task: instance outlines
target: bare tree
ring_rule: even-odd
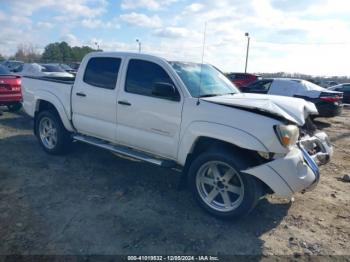
[[[18,60],[25,62],[36,62],[40,60],[41,56],[36,47],[31,43],[22,43],[18,45],[17,50],[15,54],[15,59]]]

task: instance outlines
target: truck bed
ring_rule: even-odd
[[[35,109],[37,105],[36,100],[36,96],[45,97],[47,101],[50,101],[56,104],[61,106],[70,121],[71,117],[71,93],[74,82],[75,79],[69,78],[42,77],[22,76],[22,83],[23,106],[25,110],[30,116],[34,117]]]

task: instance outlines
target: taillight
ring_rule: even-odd
[[[319,98],[322,100],[328,102],[339,102],[341,99],[341,97],[337,96],[323,96]]]

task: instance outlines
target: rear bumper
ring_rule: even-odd
[[[20,94],[0,94],[0,105],[5,105],[13,103],[22,102],[22,95]]]
[[[286,155],[259,166],[242,171],[243,172],[255,176],[271,188],[277,195],[290,197],[294,193],[312,190],[317,184],[320,178],[320,173],[318,168],[318,164],[324,164],[328,162],[333,154],[333,150],[331,146],[327,144],[325,139],[329,139],[325,133],[319,133],[318,136],[311,137],[309,142],[306,138],[303,142],[300,142],[300,147],[295,147],[289,151]],[[315,141],[323,145],[327,145],[322,147],[321,151],[314,152],[313,156],[309,154],[309,150]],[[327,156],[327,161],[323,158],[318,159],[321,155],[317,153],[322,153],[322,156]]]
[[[317,105],[317,109],[319,113],[318,117],[333,117],[338,116],[342,113],[343,107],[343,105],[336,105],[333,103],[325,103],[327,104],[323,104]]]

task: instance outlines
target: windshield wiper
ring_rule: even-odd
[[[207,94],[199,96],[200,98],[209,97],[220,96],[223,94]]]

